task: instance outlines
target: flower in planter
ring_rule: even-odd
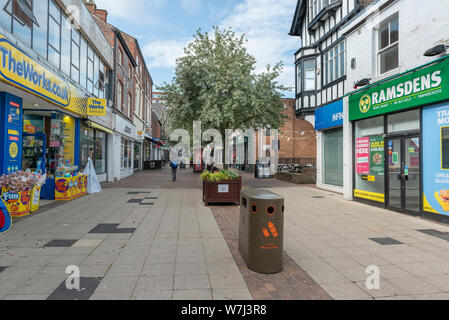
[[[216,182],[215,183],[226,180],[238,180],[239,176],[237,172],[232,171],[228,170],[221,170],[214,173],[208,171],[204,172],[201,176],[202,181],[212,182]]]

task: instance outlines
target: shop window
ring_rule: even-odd
[[[449,127],[444,127],[440,130],[442,130],[442,166],[443,170],[449,170]]]
[[[87,164],[89,156],[91,151],[93,152],[94,150],[94,130],[90,128],[84,127],[82,127],[80,135],[80,168],[85,168]]]
[[[382,74],[395,69],[399,66],[399,53],[398,49],[399,41],[399,26],[398,17],[396,14],[393,18],[387,21],[381,25],[378,35],[379,40],[378,43],[378,54],[379,68],[380,74]]]
[[[140,167],[140,145],[136,144],[134,144],[134,169],[139,169]]]
[[[408,131],[416,131],[420,130],[420,109],[394,114],[388,116],[388,131],[390,134],[393,133]]]
[[[356,197],[384,203],[385,201],[385,165],[384,161],[385,157],[385,144],[383,136],[384,132],[384,117],[380,117],[372,118],[356,122],[355,127],[355,195]]]
[[[107,134],[103,132],[96,130],[95,134],[94,155],[94,164],[97,175],[98,174],[106,173],[106,144]]]
[[[121,162],[121,168],[124,169],[128,169],[132,168],[132,155],[133,143],[127,140],[123,139],[122,138],[122,143]]]

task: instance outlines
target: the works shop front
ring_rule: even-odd
[[[443,59],[431,64],[419,67],[392,80],[375,84],[365,90],[354,93],[349,99],[350,120],[353,124],[353,195],[356,200],[382,206],[397,211],[424,216],[442,221],[449,217],[449,59]]]

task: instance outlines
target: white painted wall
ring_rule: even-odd
[[[434,60],[439,57],[424,57],[424,52],[438,44],[444,44],[449,45],[449,0],[433,0],[429,1],[415,0],[399,0],[393,1],[381,0],[343,30],[346,34],[347,56],[347,77],[348,81],[347,92],[353,91],[352,84],[364,78],[371,78],[371,84],[390,76],[401,73]],[[383,75],[379,75],[377,59],[378,35],[378,25],[396,13],[399,13],[399,68]],[[356,58],[357,65],[355,69],[351,68],[351,58]],[[392,3],[379,13],[378,8],[388,3]],[[365,23],[360,24],[363,19],[367,19]]]

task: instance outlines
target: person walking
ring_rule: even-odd
[[[176,181],[177,171],[178,165],[179,167],[177,160],[173,159],[174,160],[170,160],[170,164],[172,175],[172,179],[174,183]]]

